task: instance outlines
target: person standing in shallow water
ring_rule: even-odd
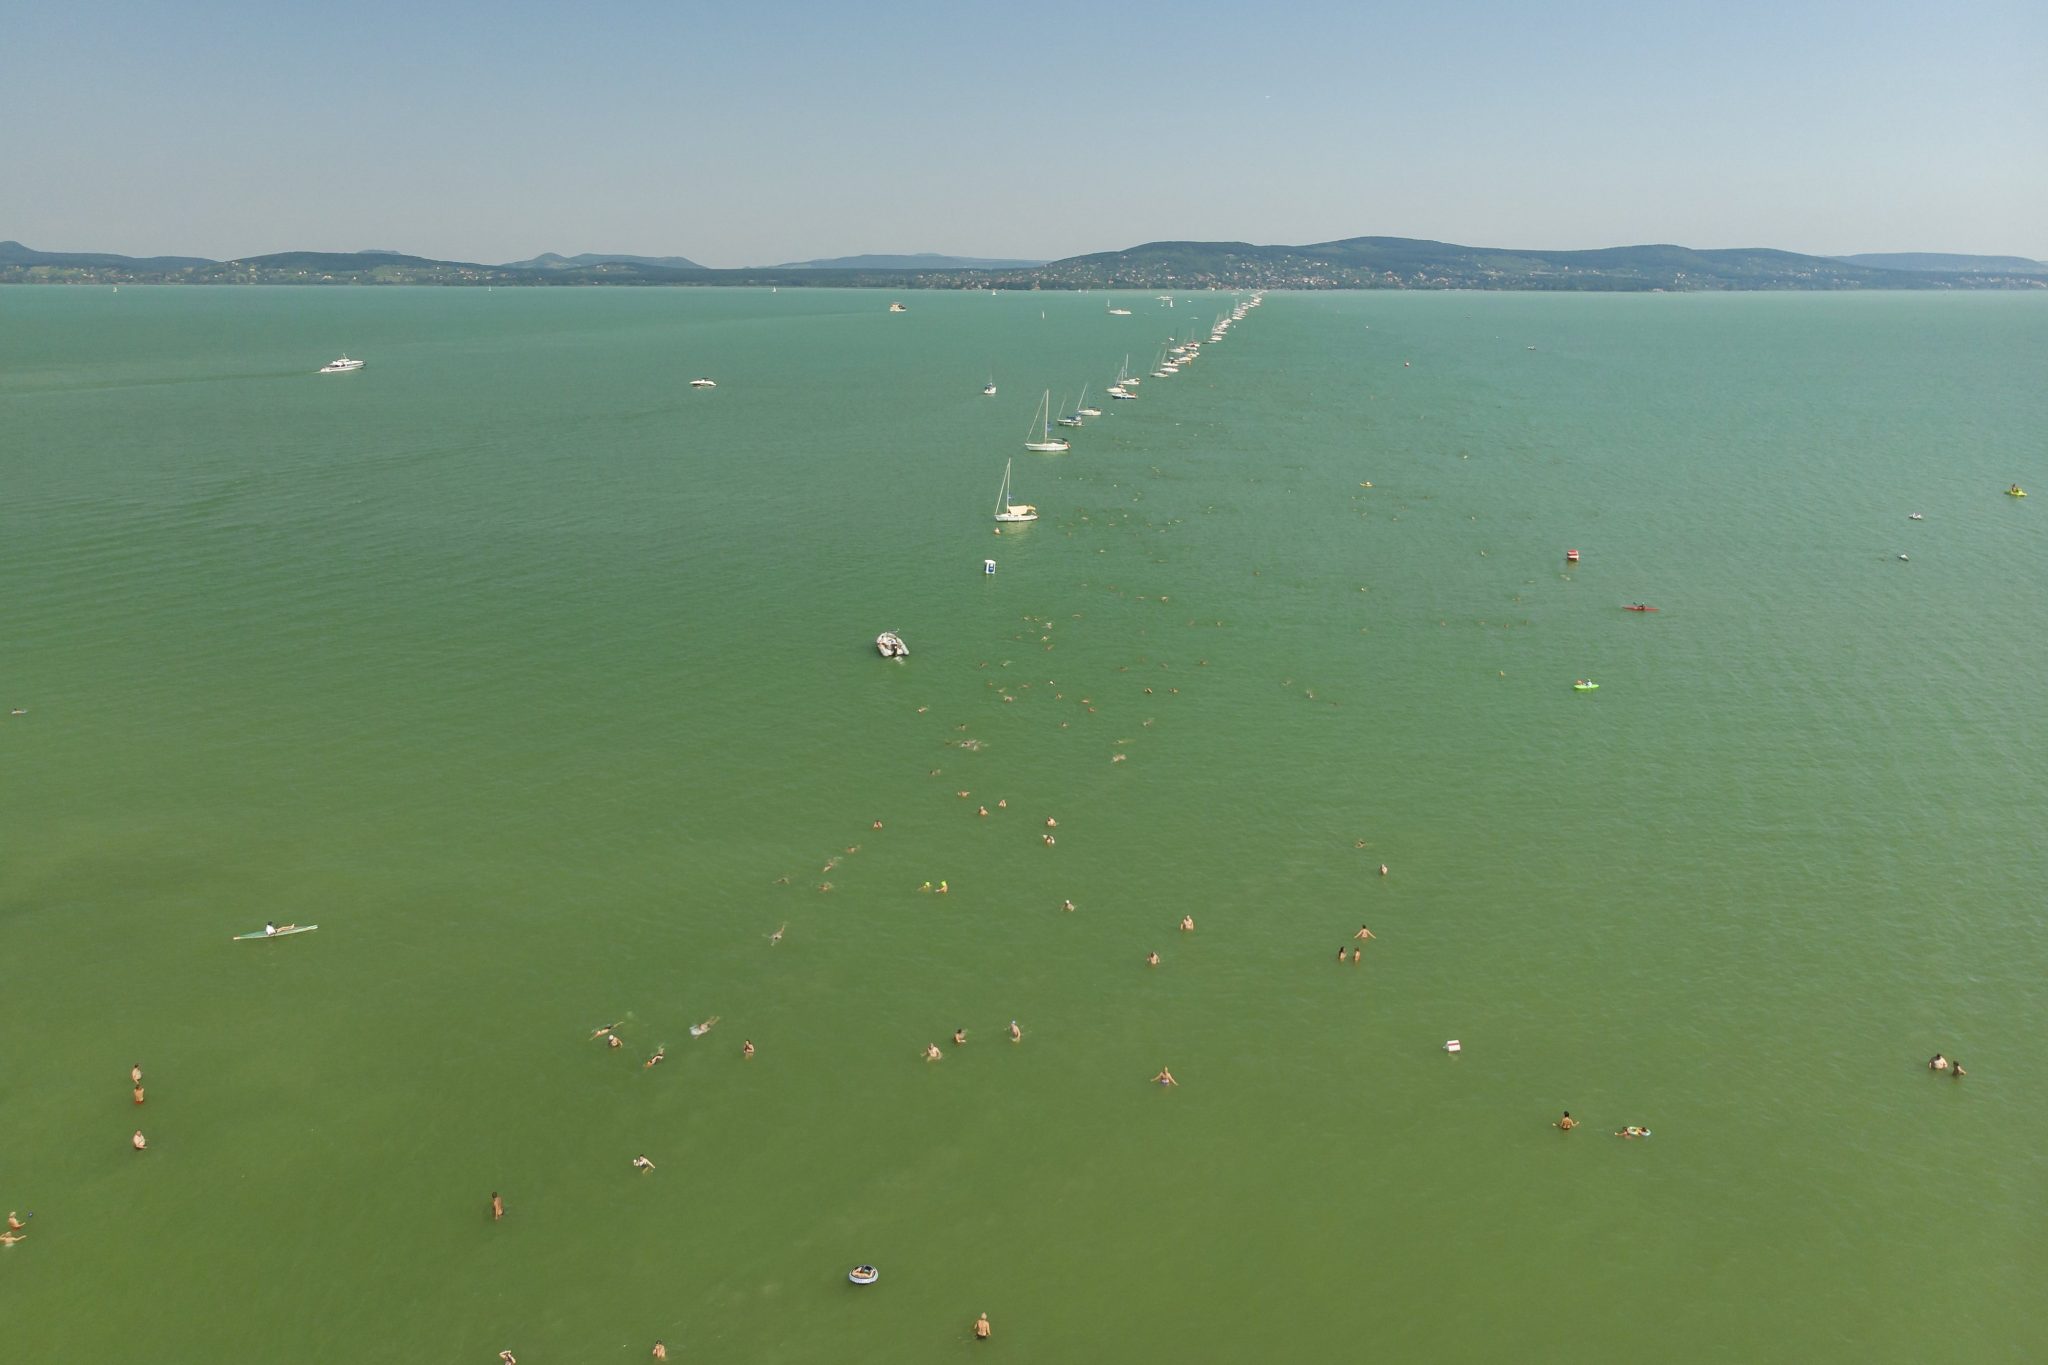
[[[139,1152],[146,1150],[147,1144],[145,1136],[141,1130],[136,1130],[131,1139],[132,1148]]]
[[[502,1219],[504,1215],[504,1203],[499,1192],[493,1191],[490,1197],[490,1205],[494,1223]]]
[[[1578,1126],[1577,1121],[1573,1119],[1568,1110],[1564,1111],[1561,1119],[1554,1125],[1561,1130],[1568,1132]]]
[[[974,1326],[974,1333],[977,1339],[984,1340],[989,1339],[992,1333],[992,1328],[987,1315],[984,1311],[979,1316]]]

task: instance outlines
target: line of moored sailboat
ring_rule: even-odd
[[[1053,424],[1068,429],[1081,428],[1087,418],[1103,416],[1102,409],[1088,405],[1088,387],[1084,383],[1074,406],[1068,410],[1064,397],[1056,408],[1049,389],[1044,391],[1027,430],[1024,448],[1033,453],[1067,453],[1073,448],[1070,439],[1052,434]],[[1203,343],[1196,339],[1197,328],[1190,328],[1184,337],[1171,337],[1159,347],[1151,378],[1169,378],[1200,357]],[[1006,525],[1036,521],[1038,509],[1032,504],[1011,501],[1012,461],[1007,461],[995,508],[995,520]],[[1238,300],[1228,314],[1219,314],[1209,329],[1208,345],[1222,341],[1229,328],[1263,300],[1263,295],[1255,293],[1248,299]],[[1111,400],[1135,401],[1141,378],[1131,373],[1128,353],[1122,359],[1116,377],[1105,389]],[[991,397],[998,392],[992,373],[981,393]],[[1130,311],[1112,305],[1108,310],[1111,316],[1128,316]]]

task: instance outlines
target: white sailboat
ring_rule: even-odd
[[[1113,301],[1107,309],[1108,316],[1132,316],[1131,309],[1114,306]]]
[[[1036,507],[1028,504],[1014,504],[1010,502],[1011,462],[1006,460],[1006,468],[995,509],[995,520],[1000,523],[1018,523],[1034,521],[1038,515]]]
[[[1031,427],[1027,429],[1027,438],[1034,428],[1038,434],[1037,440],[1026,439],[1025,448],[1029,451],[1044,453],[1062,453],[1071,450],[1070,442],[1062,438],[1055,438],[1050,435],[1050,394],[1048,389],[1044,395]]]
[[[1074,413],[1079,417],[1100,417],[1104,414],[1100,408],[1091,407],[1086,404],[1086,385],[1084,384],[1080,399]]]
[[[1059,418],[1055,419],[1057,424],[1069,428],[1079,428],[1084,424],[1082,416],[1077,411],[1064,413]],[[1063,397],[1061,408],[1065,407]]]

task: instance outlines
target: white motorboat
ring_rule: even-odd
[[[364,368],[365,362],[359,359],[352,359],[344,355],[319,368],[318,373],[325,374],[350,372]]]
[[[716,382],[709,378],[700,377],[690,381],[690,387],[704,389],[716,388]]]
[[[1034,521],[1039,517],[1035,505],[1010,503],[1011,469],[1012,460],[1007,462],[995,510],[995,520],[1000,523],[1020,523]]]
[[[1131,309],[1118,307],[1111,305],[1107,310],[1108,316],[1132,316]]]
[[[1129,391],[1122,385],[1112,385],[1107,390],[1108,396],[1114,400],[1134,400],[1138,395]]]
[[[1070,442],[1062,438],[1050,437],[1050,394],[1047,390],[1031,427],[1038,431],[1038,440],[1026,439],[1025,448],[1029,451],[1044,453],[1064,453],[1071,449]],[[1031,428],[1026,431],[1029,438]]]
[[[889,306],[888,311],[893,314],[907,313],[908,309],[899,302],[892,302]]]
[[[981,391],[984,396],[995,396],[997,393],[997,386],[991,374],[988,382]]]
[[[876,637],[875,644],[880,655],[885,658],[905,658],[909,652],[906,645],[897,634],[885,631]]]

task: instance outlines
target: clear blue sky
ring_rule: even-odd
[[[755,3],[290,3],[0,0],[0,234],[40,248],[232,256],[284,249],[387,249],[495,263],[548,250],[678,254],[723,267],[870,251],[1052,257],[1169,238],[1298,243],[1380,233],[1504,246],[1573,247],[1657,241],[1811,251],[1939,250],[2048,256],[2048,4],[2041,0],[1688,4],[1461,1],[1387,7],[1322,3]]]

